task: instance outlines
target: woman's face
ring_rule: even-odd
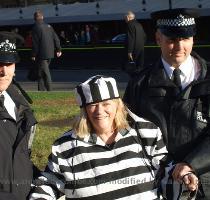
[[[112,100],[107,100],[105,101],[93,104],[87,105],[86,108],[87,114],[90,121],[97,134],[109,133],[113,132],[114,128],[114,121],[117,110],[118,104],[116,101]]]
[[[181,38],[170,38],[166,36],[159,31],[157,31],[156,36],[156,40],[158,45],[160,46],[164,60],[174,67],[179,67],[187,58],[190,54],[192,50],[193,44],[193,37]]]

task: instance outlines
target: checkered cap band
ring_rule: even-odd
[[[80,84],[75,88],[76,96],[77,101],[80,106],[81,107],[86,106],[86,105],[99,102],[112,99],[119,98],[119,94],[116,83],[115,79],[111,77],[106,77],[101,75],[97,75],[90,78],[86,81],[85,82]]]
[[[16,44],[12,42],[8,39],[3,40],[5,41],[1,41],[0,46],[0,51],[6,53],[12,53],[16,52]]]
[[[176,17],[178,18],[172,19],[158,19],[157,22],[157,26],[161,26],[176,27],[181,27],[195,25],[195,19],[193,18],[187,18],[184,16],[180,14],[180,15]]]

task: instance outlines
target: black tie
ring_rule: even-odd
[[[0,110],[4,110],[5,109],[4,104],[4,95],[0,94]]]
[[[174,69],[173,74],[173,81],[175,84],[179,89],[180,90],[182,90],[181,82],[180,73],[181,75],[181,70],[179,68],[175,68],[177,69]]]

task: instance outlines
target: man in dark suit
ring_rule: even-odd
[[[146,39],[146,35],[143,28],[141,24],[135,20],[135,15],[133,12],[129,11],[128,12],[125,16],[125,20],[127,24],[127,45],[126,43],[128,59],[130,61],[134,61],[136,65],[136,71],[139,71],[144,65],[144,46]]]
[[[43,21],[44,17],[42,12],[38,10],[34,14],[35,25],[34,26],[32,30],[32,60],[36,61],[36,65],[38,72],[38,90],[42,91],[46,90],[48,91],[52,90],[51,83],[51,77],[49,69],[49,65],[51,61],[51,59],[54,58],[55,51],[58,58],[62,55],[61,50],[60,41],[57,35],[51,25],[47,24]]]
[[[210,71],[209,64],[197,54],[192,51],[193,47],[193,39],[196,33],[196,27],[195,18],[199,16],[198,10],[192,9],[180,8],[153,12],[151,16],[156,22],[157,27],[156,36],[157,43],[160,47],[161,51],[160,59],[150,67],[144,69],[130,81],[125,92],[124,100],[130,109],[136,114],[153,122],[161,128],[167,147],[169,153],[176,162],[182,162],[176,166],[173,174],[173,178],[181,182],[186,169],[183,165],[187,163],[191,169],[199,178],[200,182],[196,199],[210,200],[210,160],[209,158],[210,152]]]

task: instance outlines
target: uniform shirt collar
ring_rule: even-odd
[[[190,75],[193,68],[192,61],[192,57],[189,55],[185,61],[179,66],[179,68],[181,71],[181,75],[187,77]],[[162,60],[164,68],[170,79],[172,78],[173,71],[175,68],[167,63],[162,57]]]
[[[5,90],[4,92],[3,90],[2,95],[4,95],[4,105],[6,109],[10,116],[16,120],[17,107],[16,106],[14,102],[7,92]]]
[[[199,78],[201,68],[198,62],[198,60],[190,55],[189,55],[187,59],[179,66],[180,71],[181,69],[181,73],[180,75],[182,87],[183,89],[193,81],[198,79],[198,76]],[[162,57],[162,62],[165,70],[167,74],[170,79],[172,78],[173,71],[175,68],[167,63]]]

